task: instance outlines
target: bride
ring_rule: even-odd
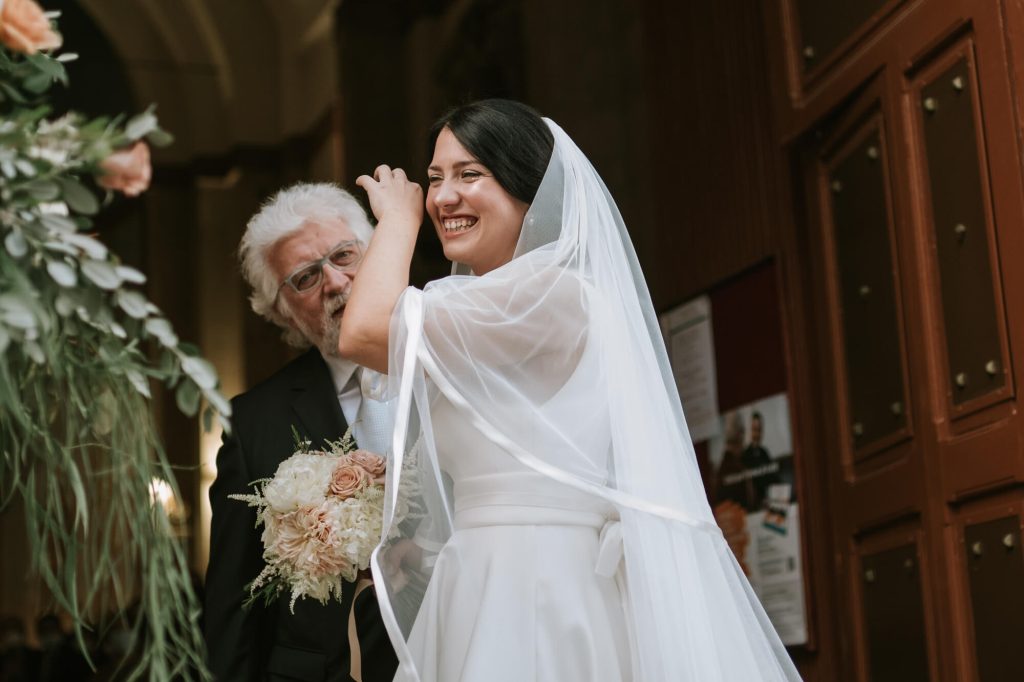
[[[560,127],[517,102],[487,99],[454,110],[435,123],[425,205],[454,273],[419,290],[408,286],[411,258],[422,216],[422,190],[400,170],[385,165],[358,179],[379,222],[344,314],[339,345],[342,355],[387,373],[395,427],[389,460],[385,518],[392,539],[378,547],[371,562],[381,608],[400,661],[396,679],[429,682],[700,681],[799,680],[799,676],[712,518],[645,281],[620,214],[595,169]],[[416,477],[423,518],[399,523],[398,476]]]

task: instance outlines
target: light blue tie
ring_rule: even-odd
[[[384,401],[386,376],[369,369],[357,368],[361,399],[353,431],[358,447],[385,456],[389,449],[392,432],[389,401]]]

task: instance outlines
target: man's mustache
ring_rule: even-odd
[[[324,318],[330,320],[340,310],[346,306],[349,298],[349,290],[341,293],[333,295],[323,300],[323,310]]]

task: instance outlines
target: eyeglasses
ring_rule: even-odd
[[[303,266],[291,274],[281,282],[277,293],[286,285],[290,286],[296,293],[304,293],[314,290],[322,284],[323,278],[323,266],[326,264],[341,272],[352,272],[357,268],[362,256],[359,241],[351,240],[340,244],[325,256],[316,261]]]

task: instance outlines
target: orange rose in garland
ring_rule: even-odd
[[[59,47],[62,42],[61,36],[53,29],[49,20],[38,4],[32,0],[0,0],[0,43],[12,50],[27,54],[33,54],[41,50],[50,50]]]

